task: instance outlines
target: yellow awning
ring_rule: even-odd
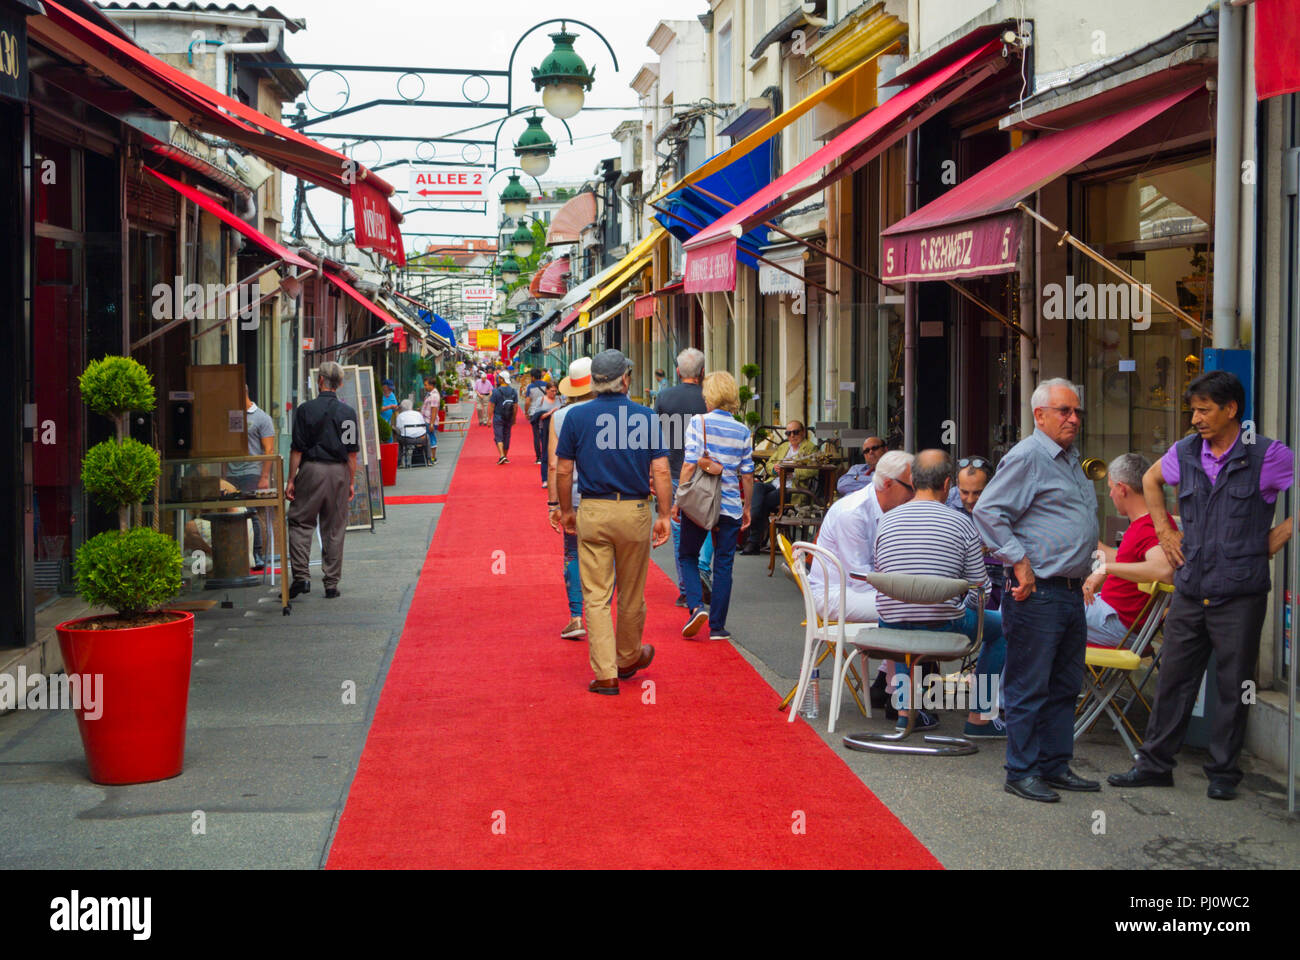
[[[584,330],[590,330],[614,317],[632,303],[636,299],[634,294],[623,299],[617,304],[593,319],[582,328]]]
[[[656,204],[665,196],[683,187],[700,180],[722,169],[787,127],[825,100],[856,81],[868,70],[875,70],[876,59],[893,46],[894,41],[889,42],[870,57],[811,94],[729,148],[689,173],[647,202]]]
[[[655,246],[668,236],[665,228],[658,226],[611,269],[601,275],[609,278],[592,288],[589,300],[584,312],[588,314],[613,295],[627,282],[650,264]]]

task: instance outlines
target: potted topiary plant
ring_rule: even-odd
[[[140,520],[140,503],[151,494],[160,474],[160,457],[155,449],[126,436],[127,412],[153,410],[156,400],[151,377],[145,368],[130,358],[111,356],[91,363],[79,380],[82,397],[92,411],[112,418],[117,437],[90,448],[82,462],[82,486],[106,508],[118,510],[119,529],[94,536],[77,550],[74,567],[77,592],[88,604],[115,609],[115,614],[93,616],[59,624],[56,629],[68,676],[80,677],[83,685],[95,678],[101,693],[94,712],[77,710],[77,720],[92,780],[103,784],[141,783],[174,777],[182,771],[193,642],[193,614],[161,609],[181,588],[182,557],[177,542],[154,529],[130,524]]]

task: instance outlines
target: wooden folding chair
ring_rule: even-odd
[[[797,561],[791,544],[783,535],[778,534],[778,545],[789,569],[805,601],[805,618],[802,624],[805,628],[805,644],[799,680],[778,706],[778,711],[786,709],[805,688],[813,667],[819,667],[827,657],[835,653],[836,641],[829,635],[841,625],[834,621],[828,622],[816,614],[815,606],[811,602],[811,588],[803,572],[802,561]],[[852,678],[845,676],[845,683],[863,716],[871,717],[869,702],[865,707],[861,694],[864,688],[862,679],[855,668],[851,666]],[[842,632],[851,635],[858,630],[877,626],[871,623],[844,623]],[[788,720],[793,723],[797,710],[791,708]],[[811,659],[818,646],[822,648],[815,661]]]
[[[1149,649],[1162,624],[1173,597],[1173,584],[1146,582],[1137,586],[1150,597],[1117,648],[1088,645],[1085,657],[1087,687],[1076,706],[1074,737],[1076,741],[1093,726],[1103,713],[1107,715],[1131,754],[1136,754],[1142,738],[1127,716],[1127,711],[1134,701],[1140,701],[1149,713],[1150,707],[1140,689],[1151,671],[1150,665],[1141,682],[1134,682],[1133,677],[1144,661],[1152,658]],[[1133,691],[1122,712],[1117,710],[1113,700],[1125,684]]]

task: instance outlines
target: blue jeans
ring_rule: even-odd
[[[975,668],[975,683],[971,699],[970,710],[984,714],[997,713],[1001,678],[1006,659],[1006,641],[1003,635],[1001,614],[994,610],[985,610],[983,639]],[[882,622],[882,626],[895,629],[949,631],[960,632],[974,640],[978,627],[978,611],[967,607],[963,616],[950,621],[915,623],[896,623]],[[906,664],[895,661],[895,677],[908,675]]]
[[[583,613],[583,596],[579,570],[577,550],[578,539],[576,534],[571,534],[567,532],[563,532],[564,579],[571,618],[580,618]]]
[[[671,521],[671,528],[678,585],[680,594],[685,594],[682,565],[678,556],[680,549],[680,534],[681,526],[679,521]],[[711,578],[712,559],[714,552],[712,540],[706,539],[699,553],[698,562],[698,569],[700,577]],[[672,479],[674,498],[678,487],[678,480]]]
[[[1008,782],[1031,776],[1057,776],[1065,773],[1073,754],[1074,707],[1083,679],[1087,629],[1082,593],[1060,585],[1046,585],[1039,580],[1034,591],[1023,603],[1015,600],[1012,593],[1013,582],[1009,577],[1003,597],[1002,615],[1006,641],[1005,680],[1003,690],[1008,735],[1005,766]]]
[[[712,533],[714,552],[712,591],[709,612],[710,630],[724,630],[731,592],[733,563],[741,519],[720,515],[717,528]],[[693,611],[702,605],[702,594],[699,565],[700,550],[709,538],[709,532],[686,517],[681,522],[680,545],[678,551],[678,563],[683,575],[683,589],[688,609]]]

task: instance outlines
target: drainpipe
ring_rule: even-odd
[[[915,282],[907,281],[904,287],[904,428],[903,449],[915,453],[916,437],[916,383],[915,366],[917,343],[916,315],[917,287]],[[907,134],[906,153],[905,214],[910,214],[916,210],[917,190],[917,133],[914,128]]]
[[[1244,346],[1253,345],[1255,330],[1255,295],[1257,187],[1255,182],[1247,184],[1239,176],[1237,186],[1240,195],[1239,262],[1237,293],[1238,318],[1237,329],[1238,342]],[[1239,15],[1245,18],[1240,26],[1244,61],[1242,73],[1239,125],[1242,138],[1241,163],[1248,163],[1256,175],[1250,179],[1258,181],[1257,149],[1257,104],[1254,77],[1254,46],[1251,40],[1255,23],[1253,6],[1246,6]]]
[[[116,22],[130,21],[131,23],[154,22],[193,24],[197,30],[209,25],[241,27],[260,26],[267,28],[268,41],[255,43],[224,43],[216,46],[216,73],[214,88],[223,94],[227,93],[227,55],[237,53],[266,53],[278,49],[285,22],[279,20],[177,10],[113,10],[104,12]]]
[[[1214,261],[1213,280],[1213,347],[1218,348],[1234,348],[1237,339],[1238,305],[1237,299],[1240,252],[1240,172],[1243,118],[1239,116],[1243,99],[1242,60],[1244,11],[1229,3],[1220,2],[1218,11],[1219,19],[1216,121]]]

